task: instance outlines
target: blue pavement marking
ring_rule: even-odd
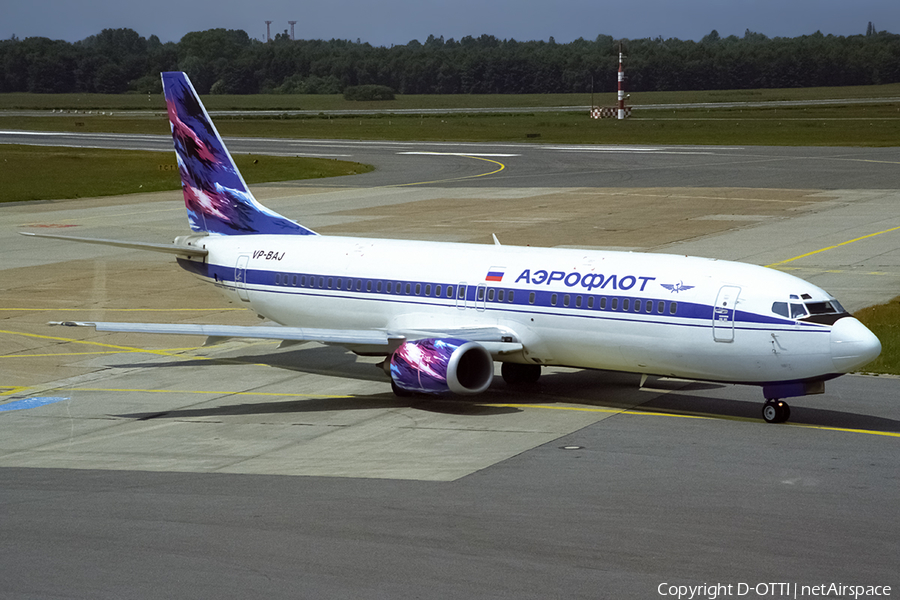
[[[66,397],[32,397],[0,405],[0,412],[6,411],[23,410],[43,406],[71,399]]]

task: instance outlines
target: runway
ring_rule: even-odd
[[[256,324],[256,316],[234,308],[160,255],[21,238],[19,229],[164,242],[187,230],[180,192],[0,206],[2,267],[0,381],[0,531],[4,597],[172,597],[577,598],[657,596],[659,584],[790,582],[898,585],[897,452],[900,435],[900,382],[895,378],[852,375],[828,383],[825,395],[792,400],[792,423],[778,427],[761,422],[759,389],[652,378],[641,389],[639,376],[552,368],[535,389],[509,390],[500,382],[474,401],[395,398],[373,361],[313,343],[278,351],[272,342],[238,342],[198,349],[202,340],[49,328],[47,320],[134,320]],[[231,151],[329,155],[377,165],[376,172],[352,178],[255,186],[262,203],[322,233],[491,243],[493,232],[505,243],[687,253],[777,266],[826,287],[852,311],[900,295],[898,149],[552,146],[228,139]],[[27,142],[162,149],[162,138],[25,136]]]

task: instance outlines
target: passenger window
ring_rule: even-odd
[[[576,295],[575,306],[576,308],[580,308],[582,304],[582,298],[579,294],[577,297]]]
[[[306,287],[306,276],[304,275],[305,276],[301,276],[301,284],[300,282],[301,287]]]
[[[488,290],[488,301],[494,301],[495,294],[495,290],[496,289],[492,288]]]
[[[588,297],[587,305],[588,309],[593,309],[594,305],[594,297],[592,296],[590,297]]]
[[[503,302],[505,298],[505,290],[501,290],[503,289],[499,290],[498,291],[498,302]]]
[[[446,297],[448,298],[452,298],[453,296],[453,290],[454,292],[453,286],[449,285],[448,284],[446,291]]]
[[[415,295],[419,296],[420,294],[421,296],[421,284],[419,284],[417,283],[415,287]]]
[[[534,292],[530,292],[529,295],[529,304],[533,305],[534,304],[536,299],[536,295]]]
[[[431,296],[431,285],[429,284],[425,286],[425,296]]]
[[[568,307],[570,303],[570,296],[567,294],[565,294],[563,300],[563,305],[564,307]]]
[[[441,297],[442,290],[442,286],[441,285],[437,285],[436,287],[435,285],[435,297]]]
[[[318,280],[318,287],[320,288],[324,288],[324,277],[319,277]]]
[[[406,295],[410,295],[411,293],[411,285],[412,284],[409,283],[405,284],[405,293]]]
[[[280,285],[281,281],[281,275],[280,273],[276,273],[275,276],[275,285]]]
[[[512,290],[510,290],[508,296],[508,301],[509,303],[513,303],[514,301],[514,291]]]
[[[356,280],[356,291],[361,291],[362,284],[362,280]]]
[[[298,283],[298,277],[297,275],[293,275],[292,280],[292,285],[293,287],[297,287]]]
[[[477,300],[479,301],[483,301],[485,297],[485,288],[480,286],[477,289]]]
[[[670,314],[675,315],[677,311],[677,302],[671,302],[669,308],[669,310]]]
[[[623,311],[627,312],[629,309],[630,301],[628,298],[624,298],[626,299],[623,299]]]
[[[652,314],[653,305],[653,301],[649,299],[646,303],[646,313],[650,314],[651,312]]]
[[[665,302],[660,300],[657,304],[657,313],[659,314],[663,314],[665,309]]]
[[[386,287],[386,292],[388,293],[392,293],[393,287],[393,286],[392,282],[387,282]]]
[[[613,298],[611,301],[611,310],[616,311],[618,308],[618,300],[617,298]]]
[[[460,285],[457,290],[458,294],[458,299],[465,299],[466,295],[466,286],[464,285]],[[451,289],[453,288],[447,288],[449,289],[447,290]]]
[[[366,283],[366,290],[367,292],[371,292],[372,290],[372,281],[370,280],[369,279]]]
[[[557,294],[552,294],[551,299],[551,306],[556,306],[557,302],[557,298],[558,298]]]
[[[376,285],[376,291],[379,293],[381,293],[383,288],[383,283],[382,281],[378,281]]]
[[[329,277],[327,281],[327,285],[328,289],[332,289],[333,287],[333,278]]]
[[[605,297],[601,297],[599,306],[601,310],[606,310],[607,302],[607,298]]]
[[[636,299],[634,305],[634,312],[641,312],[642,305],[642,301],[638,299]]]

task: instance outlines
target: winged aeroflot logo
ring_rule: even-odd
[[[674,293],[678,293],[682,291],[686,291],[694,288],[696,286],[685,285],[680,281],[676,284],[659,284],[664,288]]]

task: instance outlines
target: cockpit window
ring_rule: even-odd
[[[828,301],[824,302],[809,302],[805,304],[810,314],[814,315],[842,313],[844,308],[836,301]]]
[[[772,306],[772,312],[781,316],[787,318],[789,317],[788,304],[785,302],[774,302]]]
[[[791,318],[795,319],[804,317],[807,313],[806,309],[803,304],[798,303],[774,302],[772,306],[772,311],[777,314],[786,318]]]
[[[782,317],[830,325],[848,314],[836,299],[801,303],[796,301],[800,299],[811,299],[809,293],[801,296],[791,294],[791,302],[773,302],[772,307],[772,312]]]

